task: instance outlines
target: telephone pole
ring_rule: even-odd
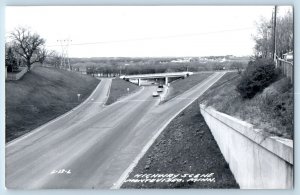
[[[71,70],[69,58],[68,54],[68,50],[70,43],[73,40],[68,39],[64,39],[62,40],[58,40],[56,41],[60,43],[62,52],[61,53],[61,67],[66,68],[67,66],[68,70]]]
[[[277,5],[275,5],[274,9],[273,24],[273,58],[276,65],[276,26],[277,10]]]

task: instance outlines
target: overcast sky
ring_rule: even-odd
[[[259,21],[260,17],[271,18],[273,6],[136,6],[93,6],[85,6],[71,7],[67,6],[53,7],[49,6],[41,7],[14,7],[6,7],[6,32],[8,33],[18,26],[25,26],[36,32],[46,39],[47,48],[60,51],[59,42],[56,41],[68,38],[72,40],[69,50],[70,57],[138,56],[144,57],[161,56],[196,56],[219,55],[252,55],[254,43],[252,37],[256,32],[255,22]],[[283,14],[287,9],[280,6],[279,13]]]

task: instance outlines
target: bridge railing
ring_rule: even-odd
[[[163,77],[168,76],[173,76],[171,75],[178,76],[183,76],[187,74],[191,75],[194,73],[192,72],[174,72],[170,73],[171,72],[167,73],[155,73],[147,74],[131,75],[123,75],[119,77],[122,78],[130,78],[145,77],[159,76]]]

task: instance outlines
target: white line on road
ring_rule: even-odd
[[[100,82],[88,98],[86,98],[86,100],[80,104],[78,105],[74,108],[62,115],[52,120],[37,128],[15,139],[11,141],[6,144],[6,147],[9,147],[13,145],[30,136],[40,131],[45,127],[65,117],[70,114],[75,110],[79,108],[88,102],[90,99],[95,93],[101,84],[103,84],[101,81]]]
[[[152,145],[157,138],[161,133],[174,118],[185,109],[195,101],[192,101],[189,103],[181,109],[166,122],[157,132],[147,143],[143,148],[136,158],[134,160],[129,166],[123,173],[117,181],[117,182],[113,184],[113,186],[109,189],[119,189],[137,164],[138,164],[139,161],[144,155]],[[195,100],[198,98],[208,89],[221,78],[223,77],[226,72],[225,72],[216,80],[210,84],[208,86],[205,90],[203,90],[201,94],[196,98],[192,98],[190,99]],[[202,86],[218,76],[219,76],[218,73],[217,75],[210,79],[209,79],[202,84]]]

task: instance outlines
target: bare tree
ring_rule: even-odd
[[[46,63],[51,65],[55,67],[55,68],[59,68],[60,66],[61,59],[61,55],[57,52],[53,50],[51,51],[47,51],[46,56],[47,56]]]
[[[41,48],[39,52],[37,54],[37,58],[41,64],[43,64],[45,60],[48,55],[48,51],[44,48]]]
[[[294,39],[293,32],[294,28],[293,23],[293,15],[292,11],[288,11],[283,17],[278,17],[277,21],[276,34],[276,47],[277,52],[276,52],[278,56],[282,57],[282,53],[283,54],[287,52],[295,50],[294,49]]]
[[[293,46],[294,41],[293,28],[293,13],[292,11],[288,11],[285,15],[278,17],[277,16],[276,29],[276,54],[281,57],[284,53],[295,50],[294,49],[294,44]],[[257,34],[254,38],[255,44],[255,48],[256,56],[258,56],[264,58],[269,58],[271,57],[273,52],[272,49],[274,46],[272,29],[274,28],[272,22],[264,18],[260,18],[262,19],[257,23]]]
[[[10,34],[10,38],[11,36],[13,42],[16,47],[16,51],[25,61],[29,71],[30,69],[32,64],[36,62],[41,62],[41,60],[44,61],[45,57],[46,56],[42,54],[46,51],[41,47],[45,44],[45,40],[38,35],[38,34],[30,32],[29,30],[23,27],[18,27]]]
[[[269,21],[265,18],[261,18],[259,22],[257,24],[257,34],[255,37],[254,35],[255,47],[256,56],[259,56],[265,58],[270,58],[272,55],[272,49],[273,45],[272,38],[272,21]]]

